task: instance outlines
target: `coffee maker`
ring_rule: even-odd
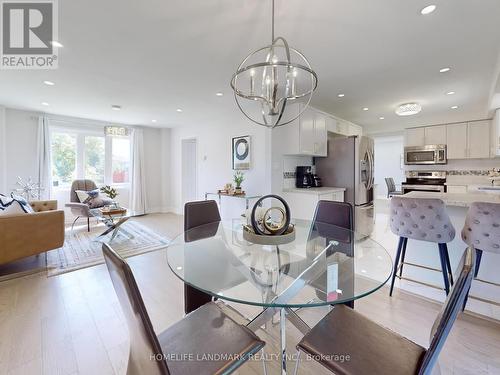
[[[312,172],[312,167],[310,166],[297,166],[296,169],[296,188],[309,188],[314,186],[314,176]]]

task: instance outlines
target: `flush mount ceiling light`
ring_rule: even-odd
[[[41,104],[44,106],[49,106],[49,103],[47,102],[42,102]]]
[[[45,83],[43,84],[50,86],[54,86],[55,84],[55,83],[51,81],[46,80],[42,82]]]
[[[386,118],[382,116],[378,118],[381,120],[384,120]]]
[[[309,104],[313,93],[317,87],[318,81],[316,73],[312,70],[310,64],[303,54],[288,45],[287,41],[282,37],[275,37],[274,28],[274,0],[272,0],[272,15],[271,44],[253,52],[244,59],[232,77],[230,85],[234,92],[236,102],[239,108],[246,117],[257,124],[272,128],[287,124],[299,117]]]
[[[435,11],[436,9],[436,5],[430,5],[425,7],[421,10],[421,14],[423,15],[426,15],[431,13]]]
[[[453,95],[456,93],[454,91],[450,91],[445,94],[449,95]]]
[[[370,109],[368,107],[364,107],[363,110],[363,111],[367,111]]]
[[[341,98],[345,96],[345,94],[341,93],[337,95],[339,96],[337,97]]]
[[[150,121],[153,123],[156,123],[157,121],[158,120],[154,119]]]
[[[445,73],[450,71],[452,69],[449,67],[444,67],[440,69],[439,72],[441,73]]]
[[[455,105],[450,108],[452,109],[456,109],[460,108],[456,105]]]
[[[222,92],[218,92],[217,91],[216,96],[221,97],[223,96],[223,93]]]
[[[421,105],[417,103],[406,103],[401,105],[396,109],[395,113],[400,116],[408,116],[418,114],[422,109]]]
[[[175,110],[179,113],[183,112],[184,111],[180,108],[179,108]]]
[[[120,111],[122,107],[119,105],[113,105],[111,106],[112,110],[119,111]]]

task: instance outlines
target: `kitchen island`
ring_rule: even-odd
[[[487,193],[479,192],[459,194],[461,193],[454,193],[422,192],[414,191],[400,197],[406,198],[434,198],[442,200],[446,206],[448,214],[456,231],[456,236],[448,245],[452,268],[455,272],[466,245],[461,238],[461,233],[469,206],[474,202],[500,203],[500,193]],[[421,264],[433,268],[440,269],[440,265],[437,244],[422,241],[408,240],[406,262]],[[492,282],[500,283],[500,255],[484,252],[478,278]],[[439,286],[443,286],[443,279],[440,273],[405,265],[403,276]],[[475,281],[474,280],[470,294],[481,298],[500,302],[500,287]],[[500,306],[471,299],[466,306],[468,310],[500,320]],[[437,300],[444,300],[444,292],[424,286],[418,286],[414,283],[402,281],[401,287]]]

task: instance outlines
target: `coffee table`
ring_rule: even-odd
[[[111,238],[109,242],[111,243],[114,239],[120,230],[130,236],[121,226],[133,216],[133,212],[126,208],[122,207],[118,209],[108,209],[107,211],[105,206],[104,208],[100,208],[90,209],[91,215],[106,225],[107,229],[99,235],[98,235],[94,241],[97,241],[112,232]]]

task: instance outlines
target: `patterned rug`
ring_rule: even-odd
[[[102,253],[102,242],[109,243],[111,237],[111,233],[97,241],[96,238],[106,229],[104,225],[100,225],[91,227],[91,231],[87,232],[86,227],[75,228],[73,232],[67,229],[64,247],[47,252],[47,275],[49,277],[104,263],[104,259]],[[124,258],[133,256],[165,248],[170,240],[157,234],[146,227],[136,222],[129,220],[121,226],[117,235],[110,244],[113,249]]]

